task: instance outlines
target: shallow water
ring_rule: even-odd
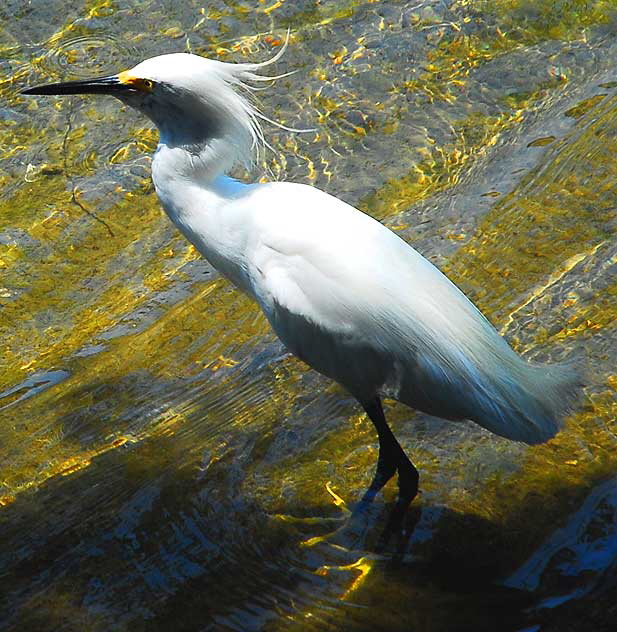
[[[546,0],[367,2],[166,2],[9,2],[0,7],[0,188],[0,341],[0,630],[404,630],[503,629],[608,629],[615,616],[617,549],[615,542],[617,242],[616,106],[617,4],[608,1]],[[108,97],[27,98],[18,89],[35,83],[116,72],[157,53],[188,50],[229,61],[266,59],[278,50],[290,28],[290,45],[274,72],[298,71],[261,93],[261,110],[289,126],[318,128],[318,133],[294,134],[268,128],[267,136],[274,149],[250,177],[302,181],[321,187],[377,217],[447,272],[522,354],[544,362],[584,352],[588,369],[584,402],[553,442],[531,448],[495,437],[471,424],[450,424],[388,402],[387,414],[398,437],[420,470],[422,492],[408,516],[415,529],[401,556],[373,554],[372,545],[396,491],[393,483],[378,498],[365,548],[331,536],[369,482],[378,451],[373,429],[350,397],[285,353],[254,306],[230,287],[176,233],[160,209],[149,182],[149,161],[157,139],[147,122]]]

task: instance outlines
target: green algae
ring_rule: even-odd
[[[382,187],[359,202],[359,207],[381,219],[396,215],[414,203],[450,188],[458,182],[461,176],[473,163],[475,156],[484,154],[500,137],[519,125],[545,101],[547,92],[561,88],[565,77],[556,76],[538,83],[535,90],[528,92],[512,93],[503,98],[503,109],[495,116],[472,111],[465,120],[452,121],[454,139],[449,146],[440,146],[430,142],[421,150],[427,157],[417,162],[407,174],[388,180]],[[452,104],[460,99],[471,72],[479,66],[518,46],[519,42],[507,39],[497,28],[498,35],[485,36],[460,34],[442,40],[434,52],[429,54],[425,71],[417,78],[405,81],[392,89],[397,93],[410,93],[423,95],[431,102],[439,99]],[[333,104],[330,109],[335,111],[344,104]],[[388,134],[387,127],[377,130]],[[598,102],[595,97],[589,107]]]
[[[610,22],[615,14],[615,3],[578,1],[557,3],[549,0],[545,2],[508,1],[493,3],[454,3],[462,10],[463,22],[478,21],[480,34],[466,34],[454,23],[450,25],[457,31],[453,36],[443,36],[434,51],[429,52],[423,74],[393,87],[396,92],[422,94],[431,102],[439,99],[449,103],[457,101],[464,90],[471,72],[480,66],[514,49],[555,38],[569,40],[581,37],[585,29]],[[498,137],[523,121],[526,114],[532,112],[548,91],[560,88],[567,77],[553,70],[553,77],[540,83],[533,92],[513,93],[504,98],[505,110],[498,116],[471,114],[468,120],[455,123],[456,144],[452,147],[426,145],[424,150],[427,155],[425,160],[418,161],[406,175],[388,180],[381,188],[361,201],[360,207],[380,218],[395,215],[411,204],[453,186],[475,152],[482,152],[495,143]],[[324,111],[323,119],[331,117],[343,119],[350,104],[317,97]],[[595,105],[603,96],[595,96],[568,112],[568,116],[579,116]],[[348,132],[367,134],[367,129],[352,128]],[[387,134],[387,127],[378,130]],[[319,71],[325,77],[327,71]]]
[[[614,23],[616,6],[614,0],[499,0],[495,2],[483,2],[478,5],[490,15],[492,13],[498,17],[502,29],[506,30],[511,38],[525,44],[533,44],[549,38],[567,41],[582,37],[586,30],[595,26]]]
[[[69,474],[89,465],[93,457],[124,444],[128,440],[137,441],[160,432],[168,433],[182,424],[188,414],[185,405],[179,413],[172,405],[139,432],[126,434],[126,421],[118,423],[135,402],[132,393],[120,387],[126,376],[144,371],[153,383],[176,378],[179,371],[186,378],[205,369],[214,373],[238,363],[228,354],[246,344],[253,345],[260,337],[269,336],[267,324],[251,303],[217,281],[197,286],[191,298],[169,309],[142,333],[126,335],[109,343],[109,351],[85,359],[69,358],[70,354],[117,321],[119,314],[143,302],[143,296],[132,295],[130,288],[122,288],[122,279],[117,286],[99,296],[97,302],[74,315],[76,325],[57,332],[45,331],[43,340],[28,338],[36,353],[36,362],[18,370],[30,372],[38,367],[61,363],[69,369],[80,369],[76,375],[23,404],[25,415],[36,422],[16,426],[6,434],[5,449],[13,452],[11,469],[2,474],[5,498],[10,498],[21,491],[41,484],[50,477]],[[58,436],[54,424],[49,423],[50,414],[53,419],[74,418],[73,422],[87,427],[96,420],[88,421],[90,407],[96,402],[87,385],[97,383],[98,376],[105,376],[110,389],[115,382],[119,387],[113,409],[107,411],[105,425],[97,418],[96,440],[81,446]],[[280,402],[289,407],[293,401],[293,393],[288,391],[288,381],[274,378],[284,396],[272,396],[259,412],[273,423],[277,417],[288,414],[288,408],[280,409]],[[145,281],[159,289],[170,281],[170,272],[160,276],[157,265]],[[251,415],[250,410],[243,406],[235,417],[223,418],[227,426],[232,427]],[[239,329],[231,329],[226,326],[230,318],[245,324]],[[172,358],[182,358],[179,367],[169,362]],[[96,388],[97,399],[106,393]],[[64,305],[62,309],[70,313],[72,305]],[[88,258],[91,253],[87,248],[82,256]],[[57,333],[58,341],[53,340],[51,333]],[[35,443],[29,438],[34,434],[37,438]],[[126,212],[122,204],[119,212]],[[155,261],[161,258],[157,251]],[[188,258],[193,256],[189,247]],[[217,387],[224,389],[224,382]]]
[[[583,131],[556,150],[539,175],[529,175],[519,188],[499,202],[481,223],[474,235],[448,264],[447,272],[457,283],[473,278],[473,299],[497,324],[512,320],[512,297],[519,295],[523,305],[541,295],[557,278],[547,278],[549,271],[562,269],[559,280],[581,262],[591,257],[611,236],[606,226],[615,218],[613,195],[617,174],[609,151],[590,151],[599,130],[609,135],[615,132],[614,100],[609,98],[596,108]],[[497,475],[488,479],[484,488],[466,508],[499,523],[513,534],[509,550],[513,551],[512,561],[529,553],[569,509],[581,501],[589,487],[614,471],[615,384],[602,394],[594,397],[570,420],[565,431],[550,443],[530,450],[519,475],[504,479]],[[576,338],[590,338],[599,330],[611,334],[617,324],[617,289],[614,284],[589,297],[582,306],[568,297],[563,306],[569,311],[563,327],[550,331],[536,324],[534,346],[569,344]],[[540,499],[533,514],[528,507],[523,512],[527,497]],[[534,532],[524,529],[529,522],[535,524]],[[563,168],[566,162],[576,166],[568,171]],[[562,266],[573,259],[573,266]]]
[[[297,12],[288,18],[282,17],[280,18],[282,26],[296,27],[303,31],[314,28],[327,25],[337,20],[341,20],[353,18],[354,14],[358,8],[367,5],[361,0],[343,0],[345,1],[333,3],[325,2],[316,2],[312,8],[302,11]],[[283,6],[284,2],[273,2],[270,6],[272,12],[278,8]]]
[[[420,91],[431,100],[453,101],[457,99],[473,70],[490,61],[517,48],[534,45],[553,39],[568,41],[584,38],[588,28],[614,23],[617,5],[611,1],[590,2],[586,0],[543,0],[537,3],[526,0],[499,0],[495,2],[460,0],[452,4],[452,10],[462,16],[460,23],[449,24],[454,34],[442,36],[435,50],[429,51],[424,71],[419,77],[405,82],[405,88],[410,91]],[[552,69],[553,80],[548,82],[549,87],[567,79],[567,75],[556,69]],[[462,27],[467,23],[474,23],[477,33],[466,33]]]
[[[583,116],[591,110],[607,96],[606,94],[599,94],[584,100],[575,106],[563,113],[567,116],[577,119]]]
[[[521,122],[523,117],[520,111],[505,113],[501,118],[472,114],[468,119],[454,123],[455,140],[450,147],[430,146],[422,151],[428,156],[416,164],[407,174],[389,180],[375,192],[364,198],[358,204],[359,208],[379,219],[383,219],[399,215],[404,210],[421,200],[451,188],[459,181],[461,175],[470,165],[476,156],[484,153],[497,142],[499,135]]]
[[[594,116],[578,135],[565,144],[557,145],[551,158],[540,174],[531,174],[519,185],[524,195],[516,191],[502,199],[484,219],[471,240],[457,253],[457,257],[447,267],[446,272],[457,282],[473,275],[476,291],[474,298],[480,308],[500,319],[507,308],[512,295],[524,295],[526,288],[535,288],[547,275],[547,271],[554,270],[571,257],[589,251],[610,237],[610,223],[615,216],[612,194],[617,173],[609,152],[602,148],[591,152],[588,148],[599,135],[611,135],[617,128],[617,118],[613,113],[615,98],[602,101],[602,108],[594,109]],[[567,163],[576,167],[571,170],[564,169]]]
[[[161,214],[153,195],[149,204],[142,200],[140,213],[128,212],[133,209],[132,199],[115,206],[107,220],[122,225],[124,229],[111,238],[100,239],[105,229],[94,222],[90,232],[77,243],[64,238],[60,240],[53,239],[70,227],[70,215],[56,221],[50,236],[47,227],[39,228],[39,221],[29,227],[28,233],[50,243],[53,255],[45,260],[50,273],[21,281],[23,290],[16,299],[6,303],[3,310],[5,318],[10,322],[18,322],[24,319],[24,313],[35,317],[38,311],[52,307],[63,310],[68,321],[68,328],[46,329],[39,332],[34,327],[9,334],[5,331],[4,357],[11,359],[3,369],[10,371],[12,378],[17,378],[16,371],[31,370],[41,364],[59,362],[63,356],[75,351],[96,332],[101,331],[115,322],[120,315],[145,298],[139,296],[121,279],[118,284],[110,283],[109,288],[85,309],[72,298],[73,291],[83,280],[102,273],[102,261],[134,242],[136,234]],[[62,183],[45,182],[21,191],[6,204],[17,216],[22,203],[30,207],[32,199],[55,200],[56,207],[72,208],[69,194],[61,189]],[[156,256],[151,263],[152,269],[142,266],[140,271],[145,277],[160,275],[164,260]],[[12,279],[8,269],[6,280],[8,285]]]
[[[2,382],[15,383],[34,370],[64,365],[72,373],[65,381],[4,412],[1,506],[20,506],[66,485],[72,499],[112,478],[117,489],[137,491],[170,473],[160,499],[138,524],[140,533],[156,533],[163,514],[170,525],[195,505],[210,519],[213,505],[198,500],[205,490],[223,505],[227,494],[250,500],[267,513],[312,518],[339,516],[340,510],[325,484],[352,503],[367,484],[377,455],[372,426],[350,401],[335,410],[341,422],[323,428],[323,435],[299,448],[291,439],[289,455],[271,446],[293,416],[318,425],[323,399],[312,416],[297,402],[307,390],[327,388],[323,381],[302,378],[307,369],[293,358],[274,362],[253,381],[233,370],[272,337],[256,309],[220,281],[195,284],[188,299],[164,309],[151,326],[109,341],[105,351],[81,359],[72,356],[146,302],[151,292],[163,290],[183,276],[182,267],[197,255],[179,239],[158,239],[163,224],[157,202],[148,187],[120,195],[102,216],[114,228],[113,238],[74,204],[59,166],[80,175],[86,148],[83,128],[77,127],[68,142],[68,164],[59,144],[52,146],[36,180],[23,186],[2,203],[0,217],[51,249],[51,255],[31,261],[30,245],[0,245],[3,283],[24,292],[4,305]],[[416,503],[426,509],[437,496],[449,507],[424,553],[436,571],[425,576],[383,569],[374,559],[323,572],[327,581],[340,575],[340,601],[303,607],[291,623],[299,629],[364,629],[367,613],[384,628],[447,630],[463,619],[489,623],[503,603],[495,596],[495,609],[480,616],[490,590],[473,573],[491,580],[518,564],[581,500],[593,482],[614,471],[615,377],[603,374],[598,391],[552,443],[528,450],[516,472],[491,472],[470,490],[453,489],[440,461],[424,444],[407,446],[419,468],[426,497]],[[499,326],[515,325],[522,305],[531,305],[558,280],[580,272],[577,263],[590,261],[611,238],[614,172],[608,151],[597,151],[598,139],[613,137],[612,99],[593,98],[569,112],[582,134],[551,142],[549,162],[498,203],[448,264],[448,271]],[[395,93],[421,92],[429,102],[457,103],[470,73],[514,48],[558,37],[571,41],[591,25],[609,23],[608,3],[556,3],[574,13],[594,5],[588,16],[546,16],[535,27],[527,16],[535,8],[523,2],[461,4],[499,17],[501,33],[445,39],[420,82],[394,86]],[[501,115],[472,114],[453,123],[455,140],[448,145],[427,144],[422,161],[360,202],[376,216],[406,222],[401,212],[418,200],[453,187],[477,157],[523,121],[543,101],[540,92],[560,88],[564,79],[558,78],[533,91],[510,94],[501,103]],[[616,287],[611,285],[584,298],[568,296],[559,326],[538,322],[518,348],[566,345],[614,330]],[[87,573],[79,569],[71,579],[61,580],[24,604],[36,626],[69,619],[81,629],[107,629],[109,619],[90,610],[74,596],[86,592]],[[193,591],[209,592],[207,572],[173,597],[162,598],[152,628],[209,617]],[[329,128],[320,136],[328,145],[340,139],[395,133],[388,125],[366,124],[359,130],[347,122],[346,111],[360,107],[354,98],[341,102],[325,99],[317,103]],[[246,533],[263,547],[282,547],[297,535],[275,519]],[[137,127],[135,140],[121,146],[111,155],[110,164],[123,165],[154,147],[154,132]],[[92,519],[70,533],[78,540],[99,528],[96,517],[111,525],[125,506],[117,499],[103,511],[92,504]],[[353,14],[353,7],[325,3],[317,10],[289,18],[317,25]],[[124,551],[87,566],[92,576],[111,577],[121,567],[128,576],[133,558]],[[23,151],[35,142],[34,128],[10,126],[2,140],[7,151]],[[290,139],[287,150],[305,153],[306,173],[331,172],[308,148]],[[439,583],[447,575],[469,583],[468,570],[480,595],[462,597],[457,582],[451,592]],[[387,407],[395,432],[402,432],[414,414],[400,405]],[[90,298],[73,290],[91,279],[105,279],[107,287]],[[468,466],[467,448],[447,461],[456,481]],[[159,542],[139,538],[143,558],[160,556]],[[111,14],[111,3],[94,3],[87,8],[103,18]],[[28,324],[51,310],[61,315],[45,326]],[[195,401],[184,395],[192,378],[201,389]],[[235,431],[248,437],[245,447],[234,449]],[[325,401],[345,397],[331,386]],[[262,5],[274,15],[283,2]],[[221,602],[233,607],[234,595],[221,595]],[[231,514],[237,522],[249,521],[242,511]],[[332,67],[342,49],[333,43]],[[507,452],[506,442],[485,449]],[[55,519],[60,495],[51,497]],[[391,484],[385,496],[389,503],[396,494]],[[118,271],[129,260],[134,272]],[[538,10],[547,12],[551,3],[541,2]],[[240,4],[229,13],[248,13]],[[309,525],[302,537],[315,534]]]

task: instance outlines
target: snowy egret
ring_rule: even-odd
[[[238,161],[250,167],[257,150],[265,144],[260,119],[270,121],[253,105],[248,91],[256,82],[274,79],[258,73],[281,56],[283,50],[273,58],[263,63],[225,63],[182,52],[153,57],[118,75],[38,86],[22,91],[30,95],[109,94],[142,112],[158,127],[160,139],[152,164],[152,177],[158,197],[171,221],[215,268],[258,303],[278,337],[293,354],[349,391],[362,406],[378,431],[379,451],[376,472],[358,507],[366,508],[385,483],[398,471],[399,496],[385,530],[400,530],[405,512],[418,491],[418,472],[390,430],[380,402],[385,395],[429,414],[451,420],[471,420],[502,437],[533,444],[552,438],[579,391],[580,378],[574,364],[534,365],[518,356],[463,293],[424,257],[382,224],[335,197],[305,184],[282,182],[244,184],[226,175]]]

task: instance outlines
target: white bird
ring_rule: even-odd
[[[111,95],[148,116],[159,130],[160,140],[152,162],[152,180],[161,203],[172,222],[215,268],[258,303],[279,339],[294,355],[347,389],[362,406],[377,429],[379,454],[375,477],[358,506],[364,509],[389,479],[398,471],[399,496],[385,530],[390,533],[401,528],[403,516],[418,490],[418,472],[390,430],[380,402],[385,395],[429,414],[451,420],[472,420],[501,437],[533,444],[553,438],[580,388],[580,375],[573,364],[533,365],[517,355],[465,295],[435,267],[387,227],[344,202],[310,185],[282,182],[243,184],[225,175],[238,161],[250,167],[259,148],[265,144],[259,119],[270,121],[253,106],[248,90],[254,82],[272,79],[257,73],[278,58],[282,52],[265,63],[226,63],[186,53],[169,54],[147,59],[130,70],[108,77],[38,86],[22,92],[35,95],[94,93]]]

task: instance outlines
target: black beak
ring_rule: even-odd
[[[22,90],[20,94],[29,95],[56,95],[79,94],[107,94],[114,95],[120,92],[128,91],[132,89],[130,84],[124,83],[115,75],[101,78],[55,83],[36,86]]]

